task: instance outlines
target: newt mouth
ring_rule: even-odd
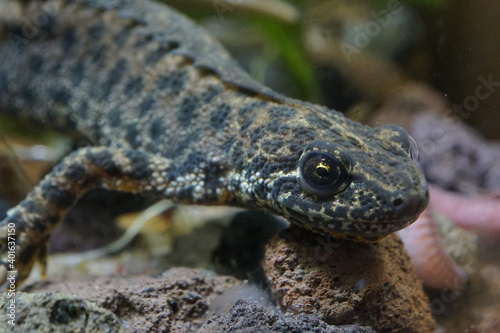
[[[337,236],[349,235],[358,238],[362,238],[368,240],[377,240],[404,228],[408,226],[418,219],[419,214],[401,219],[360,220],[349,220],[327,219],[311,216],[306,216],[291,209],[285,209],[286,214],[290,221],[303,227],[319,233],[330,233]]]
[[[322,233],[329,233],[341,235],[351,235],[358,238],[376,239],[388,235],[406,227],[415,222],[428,203],[427,185],[424,181],[420,186],[401,189],[397,191],[390,191],[377,188],[377,190],[365,191],[360,190],[361,185],[351,186],[341,193],[330,198],[323,199],[311,196],[301,191],[292,183],[284,184],[280,189],[275,198],[279,211],[293,222],[305,228]]]

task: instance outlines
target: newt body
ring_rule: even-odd
[[[335,111],[285,97],[252,80],[207,33],[167,6],[148,1],[105,0],[82,0],[78,1],[7,1],[0,3],[0,13],[10,13],[0,15],[0,111],[78,135],[88,140],[93,146],[81,148],[63,159],[19,205],[11,209],[0,225],[2,276],[9,270],[7,232],[9,223],[15,226],[16,266],[19,282],[28,275],[35,260],[45,261],[47,240],[61,218],[85,191],[99,187],[146,194],[185,203],[228,205],[264,210],[283,216],[292,222],[317,232],[328,232],[350,238],[374,240],[396,231],[412,223],[428,204],[428,194],[425,179],[412,159],[409,136],[404,130],[394,125],[371,128],[352,121]]]

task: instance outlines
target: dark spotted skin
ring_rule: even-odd
[[[47,240],[61,218],[85,191],[97,187],[148,194],[185,203],[228,205],[267,210],[309,229],[359,239],[374,240],[404,227],[415,220],[428,203],[427,184],[411,157],[409,138],[405,131],[395,126],[385,126],[373,129],[347,119],[335,111],[287,98],[252,80],[206,32],[166,6],[148,1],[104,0],[76,1],[0,1],[0,112],[77,135],[92,143],[92,147],[82,148],[63,159],[18,206],[10,210],[0,226],[1,279],[10,269],[7,258],[7,225],[15,225],[16,265],[18,283],[28,276],[34,261],[45,262]],[[309,152],[320,153],[325,149],[332,156],[349,161],[347,182],[327,196],[313,194],[299,185],[301,156]]]

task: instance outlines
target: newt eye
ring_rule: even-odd
[[[300,187],[305,191],[311,194],[321,197],[326,197],[343,191],[351,182],[350,165],[347,161],[342,161],[328,152],[316,150],[312,150],[304,153],[299,160],[299,173],[298,182]]]

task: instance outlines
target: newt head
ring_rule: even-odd
[[[364,126],[342,117],[332,110],[327,113],[313,111],[310,115],[302,113],[287,124],[269,124],[266,133],[280,133],[275,140],[284,141],[279,146],[288,148],[267,148],[262,142],[259,147],[260,152],[247,167],[246,179],[250,179],[245,186],[262,198],[261,202],[276,213],[303,227],[322,233],[327,232],[345,238],[361,240],[376,240],[405,227],[415,221],[428,204],[429,198],[426,180],[413,158],[414,148],[407,132],[397,125],[386,125],[375,128]]]
[[[378,239],[405,227],[415,221],[428,204],[429,197],[426,180],[412,158],[412,148],[409,135],[400,126],[388,125],[373,129],[365,144],[358,148],[354,143],[340,145],[331,141],[316,140],[305,146],[298,163],[294,181],[282,183],[276,194],[275,200],[289,218],[313,230],[351,236],[364,239]]]

